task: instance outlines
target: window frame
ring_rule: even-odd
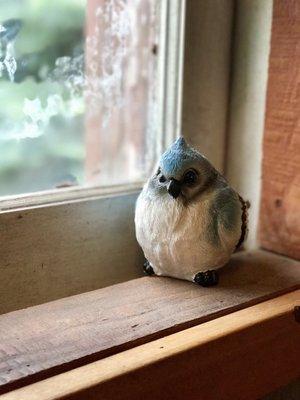
[[[7,312],[98,288],[141,276],[143,257],[135,238],[133,219],[135,202],[144,182],[136,182],[132,184],[107,187],[74,187],[7,197],[0,200],[0,233],[2,245],[0,249],[0,274],[2,283],[0,286],[1,312]],[[156,97],[159,115],[158,131],[158,155],[181,133],[181,110],[185,9],[185,0],[169,0],[162,3],[161,18],[161,41],[162,47],[158,53],[159,83],[160,90]]]
[[[158,121],[158,125],[155,129],[157,133],[158,144],[157,149],[157,156],[175,140],[181,133],[182,88],[183,70],[184,44],[185,12],[185,6],[186,0],[167,0],[161,4],[160,29],[160,38],[161,48],[158,54],[159,59],[158,64],[158,85],[160,89],[156,96],[156,100],[159,116]],[[144,182],[138,181],[133,183],[109,186],[86,185],[82,186],[56,189],[25,194],[6,196],[0,197],[0,213],[15,209],[36,207],[43,206],[50,206],[51,204],[64,203],[89,199],[93,199],[97,197],[121,194],[125,193],[133,188],[140,190]]]

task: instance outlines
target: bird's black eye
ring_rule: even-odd
[[[196,171],[192,170],[188,170],[185,174],[183,180],[185,185],[191,186],[195,184],[197,180],[198,177]]]
[[[162,175],[161,177],[160,175],[159,182],[163,183],[166,182],[166,179],[164,175]]]

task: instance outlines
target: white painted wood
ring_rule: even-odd
[[[236,10],[235,41],[233,59],[233,76],[229,117],[228,136],[228,146],[226,164],[226,175],[232,186],[246,199],[250,201],[251,205],[249,212],[249,232],[248,239],[245,244],[245,248],[257,248],[257,231],[259,220],[259,214],[261,179],[262,143],[265,114],[265,106],[272,19],[272,0],[238,0]]]
[[[107,186],[97,187],[91,186],[63,188],[59,190],[56,189],[52,190],[20,195],[2,197],[0,200],[0,214],[12,210],[45,206],[48,205],[72,203],[78,201],[82,201],[90,199],[96,199],[110,195],[113,197],[126,194],[139,192],[144,182],[137,182],[132,184]]]
[[[128,280],[142,275],[142,268],[143,256],[136,242],[134,230],[134,209],[136,194],[125,194],[125,195],[80,201],[72,204],[63,204],[34,208],[19,209],[0,214],[0,313],[6,312],[103,287],[114,283]]]
[[[186,20],[184,77],[183,92],[183,112],[182,131],[187,140],[211,161],[218,170],[224,173],[224,165],[226,146],[226,134],[230,76],[233,11],[233,0],[192,0],[187,2]]]
[[[161,14],[162,18],[161,27],[161,52],[159,70],[160,68],[160,92],[158,96],[158,110],[160,122],[158,126],[158,137],[161,136],[161,142],[157,149],[159,155],[182,134],[181,127],[182,94],[183,76],[184,52],[185,16],[186,0],[168,0],[161,3]]]

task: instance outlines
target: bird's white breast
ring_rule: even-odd
[[[167,193],[161,196],[152,197],[147,190],[147,183],[137,200],[135,220],[137,239],[143,250],[146,257],[151,264],[156,274],[171,276],[183,279],[192,280],[197,272],[220,267],[226,263],[238,239],[239,232],[236,232],[231,240],[223,246],[215,246],[209,243],[207,239],[207,229],[210,222],[210,212],[209,207],[211,203],[211,195],[204,196],[202,200],[198,201],[191,205],[185,206],[179,199],[175,200]]]

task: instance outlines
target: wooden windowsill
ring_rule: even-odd
[[[207,322],[164,337],[46,379],[2,395],[0,400],[122,400],[126,399],[135,400],[183,400],[230,400],[234,399],[245,400],[257,399],[285,385],[300,376],[300,344],[299,340],[300,326],[295,317],[295,305],[299,302],[300,294],[298,290]]]
[[[236,254],[222,273],[220,284],[214,288],[201,288],[191,283],[164,278],[148,277],[138,279],[106,288],[18,311],[13,312],[0,316],[0,381],[2,393],[107,357],[166,336],[203,323],[256,304],[294,290],[300,287],[300,263],[286,258],[262,251]],[[266,329],[270,334],[275,331]]]

